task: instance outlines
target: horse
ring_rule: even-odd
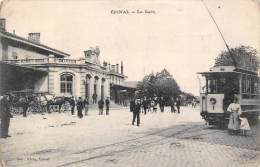
[[[66,108],[67,104],[69,104],[70,106],[71,102],[71,98],[67,97],[57,97],[53,98],[53,99],[49,101],[49,105],[53,105],[51,106],[56,105],[58,105],[58,110],[60,114],[62,106],[64,106],[66,111],[67,109]]]

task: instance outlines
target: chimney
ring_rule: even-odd
[[[121,61],[121,74],[123,75],[124,74],[123,71],[123,61]]]
[[[116,64],[116,73],[119,73],[119,64]]]
[[[0,30],[2,31],[6,31],[6,19],[4,18],[0,18]]]
[[[109,62],[108,66],[109,72],[111,70],[111,66]]]
[[[33,42],[40,43],[40,33],[29,33],[28,36],[28,40],[32,41]]]
[[[106,68],[108,64],[105,60],[103,63],[104,68],[105,66]]]
[[[100,50],[99,46],[96,46],[95,51],[96,55],[99,56],[100,54]]]
[[[114,72],[115,72],[115,65],[111,65],[111,71]]]

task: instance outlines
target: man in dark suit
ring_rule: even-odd
[[[85,111],[85,115],[88,115],[89,102],[87,96],[84,101],[83,100]]]
[[[92,96],[93,102],[93,104],[96,104],[97,102],[97,94],[95,92]]]
[[[99,111],[99,115],[103,115],[104,102],[103,99],[100,99],[98,102]]]
[[[74,97],[72,96],[71,100],[70,101],[71,110],[71,114],[74,115],[75,101]]]
[[[180,113],[180,109],[181,103],[180,98],[177,98],[176,101],[176,106],[178,114]]]
[[[4,95],[3,99],[0,102],[0,110],[1,126],[1,135],[0,137],[2,138],[6,138],[11,136],[8,134],[9,130],[10,118],[12,118],[12,116],[10,112],[11,103],[9,95]]]
[[[170,104],[171,109],[171,113],[173,113],[174,111],[174,114],[176,110],[175,109],[175,104],[174,97],[171,97]]]
[[[133,112],[134,110],[135,103],[135,99],[131,99],[130,102],[130,112]]]
[[[144,115],[145,114],[146,115],[148,107],[148,100],[145,96],[143,102]]]
[[[106,115],[109,115],[109,111],[110,101],[108,96],[106,100],[105,99],[106,111]]]
[[[139,99],[135,100],[135,103],[133,111],[133,118],[132,125],[134,125],[136,117],[137,119],[137,126],[141,125],[140,124],[140,112],[141,104]]]
[[[84,102],[83,102],[81,97],[80,96],[77,103],[78,117],[81,118],[83,117],[82,111],[84,108]]]
[[[161,112],[164,112],[164,108],[165,102],[163,97],[162,96],[159,100],[159,105]]]

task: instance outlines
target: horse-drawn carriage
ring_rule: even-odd
[[[21,90],[23,91],[18,91],[8,92],[11,96],[11,104],[12,102],[11,108],[11,112],[14,114],[20,114],[24,112],[25,109],[27,113],[40,113],[49,112],[47,113],[54,112],[62,112],[66,111],[70,109],[70,105],[71,99],[66,97],[56,97],[46,92],[36,92],[32,90]]]

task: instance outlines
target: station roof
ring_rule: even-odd
[[[33,49],[37,49],[42,50],[51,54],[55,55],[57,57],[62,57],[60,58],[66,57],[71,55],[67,53],[66,53],[50,47],[40,43],[32,41],[22,37],[16,35],[12,33],[7,32],[2,30],[1,32],[0,30],[0,36],[3,38],[8,39],[14,42],[22,44],[26,46],[29,46],[33,48]]]
[[[206,74],[221,73],[243,73],[253,75],[257,75],[257,72],[248,70],[245,69],[232,66],[215,66],[211,68],[210,69],[210,70],[206,72],[200,72],[197,74]]]
[[[132,86],[131,86],[127,84],[120,85],[118,84],[111,83],[111,86],[120,90],[134,90],[137,88]]]
[[[126,81],[125,84],[127,87],[133,88],[137,88],[138,81]]]

